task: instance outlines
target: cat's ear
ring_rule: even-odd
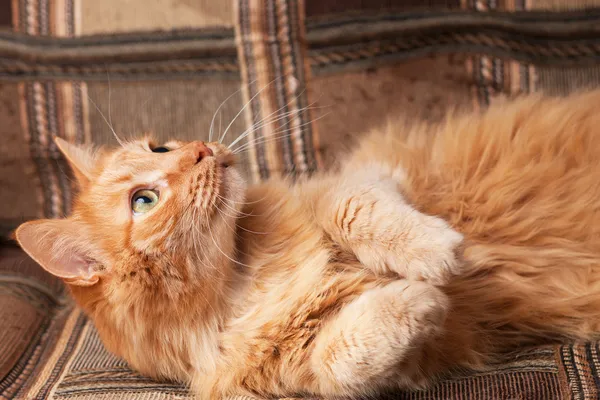
[[[72,144],[59,137],[54,137],[54,141],[71,166],[78,182],[82,187],[88,184],[92,176],[92,172],[97,162],[97,153],[93,151],[93,147],[89,146]]]
[[[69,219],[55,220],[41,220],[26,222],[19,226],[15,233],[16,239],[25,252],[46,270],[53,275],[58,277],[70,284],[82,286],[91,286],[98,282],[102,274],[101,264],[94,255],[94,250],[86,237],[80,224]]]

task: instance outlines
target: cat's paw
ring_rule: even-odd
[[[462,265],[458,253],[464,238],[462,234],[454,230],[441,218],[423,215],[421,223],[415,227],[414,237],[395,261],[396,263],[407,260],[406,275],[409,279],[425,280],[432,284],[439,285],[447,283],[452,277],[460,274]]]
[[[408,326],[415,327],[419,336],[416,340],[424,341],[432,337],[439,335],[443,330],[450,302],[446,294],[439,289],[431,285],[424,282],[409,282],[404,292],[403,297],[409,312],[407,316],[412,322]],[[387,286],[393,287],[393,283]]]
[[[440,289],[427,283],[402,279],[393,281],[386,285],[366,291],[350,304],[344,306],[338,315],[324,326],[316,338],[311,358],[311,363],[319,382],[317,391],[327,397],[336,398],[340,395],[356,394],[361,395],[366,384],[372,387],[389,387],[389,382],[402,382],[403,388],[417,388],[422,381],[422,361],[426,355],[424,346],[436,340],[444,333],[450,302],[448,296]]]
[[[397,273],[400,277],[412,280],[423,281],[436,285],[446,284],[452,277],[460,274],[462,265],[458,256],[459,249],[463,241],[463,235],[453,229],[443,220],[439,218],[425,215],[420,215],[417,221],[398,243],[386,244],[386,243],[358,246],[355,251],[358,258],[363,264],[378,272],[384,273],[390,271]]]

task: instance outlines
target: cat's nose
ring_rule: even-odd
[[[204,158],[209,156],[213,156],[213,151],[208,147],[207,147],[205,143],[201,141],[197,141],[192,143],[196,156],[196,162],[198,163]]]

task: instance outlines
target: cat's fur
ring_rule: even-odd
[[[393,124],[366,137],[338,170],[294,184],[279,179],[246,188],[234,165],[226,147],[210,143],[214,158],[202,143],[169,142],[173,152],[153,154],[147,139],[114,150],[97,152],[57,142],[73,166],[82,189],[75,202],[73,216],[63,220],[27,222],[15,234],[24,249],[47,270],[67,281],[77,302],[94,321],[107,348],[122,357],[143,374],[187,382],[204,399],[243,393],[268,396],[314,394],[328,397],[371,394],[390,388],[417,388],[451,368],[481,364],[516,346],[549,341],[594,338],[600,327],[600,91],[563,99],[531,97],[491,109],[482,115],[450,116],[440,125]],[[132,216],[130,195],[135,188],[158,188],[161,202],[146,215]]]

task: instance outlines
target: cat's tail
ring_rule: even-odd
[[[427,125],[366,140],[362,148],[365,153],[377,151],[406,170],[407,180],[404,188],[407,198],[422,212],[444,218],[467,238],[465,250],[465,272],[446,288],[454,308],[449,319],[449,340],[457,342],[456,356],[477,360],[524,345],[571,340],[591,340],[600,338],[600,115],[597,109],[600,99],[600,90],[562,98],[530,96],[499,107],[493,107],[480,115],[450,116],[441,124]],[[398,135],[407,139],[398,141]]]
[[[448,290],[457,310],[471,311],[471,317],[483,331],[487,332],[487,344],[495,349],[504,350],[528,344],[569,340],[592,340],[600,337],[600,254],[596,252],[586,252],[564,243],[554,248],[499,245],[474,245],[467,248],[465,257],[470,269],[469,274],[452,283]]]

